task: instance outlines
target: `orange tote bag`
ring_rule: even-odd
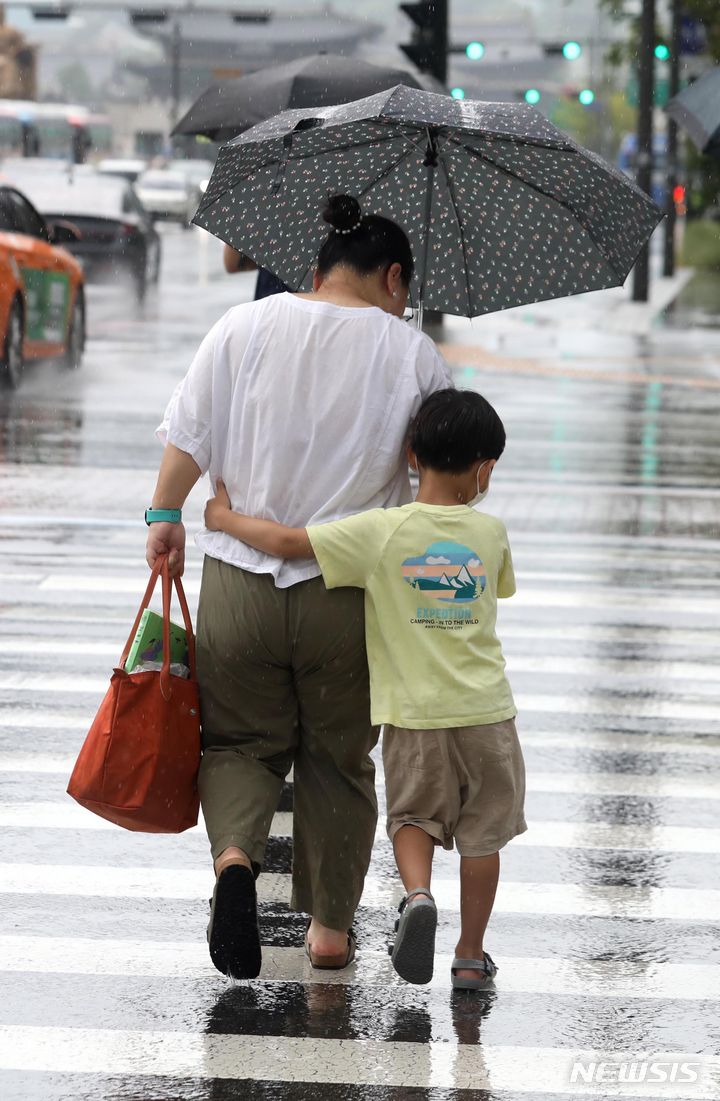
[[[197,824],[199,805],[197,778],[200,759],[200,725],[194,637],[188,608],[180,578],[173,579],[187,632],[190,680],[170,674],[170,607],[172,586],[166,554],[157,560],[134,625],[107,692],[79,754],[67,791],[76,801],[99,816],[130,830],[154,833],[179,833]],[[150,601],[158,576],[162,576],[163,619],[163,669],[128,674],[124,667],[142,615]]]

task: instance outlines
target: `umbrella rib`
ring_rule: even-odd
[[[478,159],[489,164],[498,171],[517,181],[556,204],[564,211],[570,213],[573,219],[582,227],[605,262],[622,284],[626,277],[617,270],[614,263],[597,240],[594,234],[584,223],[576,212],[564,204],[560,200],[538,185],[525,179],[510,169],[498,164],[489,157],[476,150],[453,139],[449,139],[452,144]]]
[[[403,150],[399,157],[384,168],[381,173],[362,189],[358,193],[358,198],[363,197],[374,187],[399,166],[403,160],[410,156],[418,147],[412,142],[412,148]],[[310,270],[312,263],[306,267],[298,283],[298,287],[302,285]]]
[[[444,158],[441,154],[439,160],[451,200],[451,204],[458,228],[463,255],[465,280],[468,310],[468,316],[472,316],[472,305],[467,252],[464,230],[455,196],[453,184]]]

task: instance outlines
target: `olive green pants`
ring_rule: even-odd
[[[369,756],[380,732],[370,724],[368,669],[365,650],[363,591],[351,588],[327,590],[319,577],[280,590],[269,574],[253,574],[205,556],[197,622],[197,662],[202,715],[203,753],[199,779],[200,795],[213,858],[230,845],[243,849],[255,864],[262,865],[265,846],[285,778],[294,765],[293,870],[292,906],[331,928],[348,929],[360,898],[374,840],[377,815],[373,764]]]

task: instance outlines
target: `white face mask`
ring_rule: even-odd
[[[485,490],[481,491],[479,487],[479,474],[483,466],[487,464],[487,461],[478,467],[476,482],[476,486],[477,492],[475,496],[466,503],[470,507],[474,507],[483,501],[489,493],[489,482]]]

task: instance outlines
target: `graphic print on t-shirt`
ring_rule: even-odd
[[[431,544],[422,555],[406,558],[402,564],[403,579],[414,588],[423,592],[424,596],[446,602],[456,603],[473,601],[483,593],[486,585],[486,572],[480,557],[468,547],[454,542],[440,541]]]

